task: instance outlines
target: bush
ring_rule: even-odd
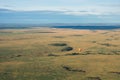
[[[70,51],[74,49],[71,47],[66,47],[64,48],[60,51]]]
[[[56,46],[67,46],[67,44],[65,43],[54,43],[49,45]]]
[[[68,55],[79,55],[79,53],[72,53],[70,54],[65,54]]]
[[[60,55],[52,54],[48,54],[48,56],[58,56]]]

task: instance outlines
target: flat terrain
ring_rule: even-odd
[[[6,29],[0,30],[0,80],[120,80],[120,30],[86,30],[66,29],[46,28],[33,28],[31,29]]]

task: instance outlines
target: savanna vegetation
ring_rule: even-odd
[[[0,30],[0,80],[120,80],[120,50],[120,30],[94,30],[96,31],[88,30],[80,30],[66,29],[38,28],[32,28],[30,29],[4,29]]]

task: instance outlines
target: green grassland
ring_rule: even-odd
[[[33,28],[29,29],[8,29],[0,30],[0,80],[120,80],[120,50],[120,30],[83,30],[63,29],[42,28]]]

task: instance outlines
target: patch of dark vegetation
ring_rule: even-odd
[[[82,55],[86,55],[93,54],[93,52],[91,51],[86,51],[80,54]]]
[[[56,46],[67,46],[67,44],[65,43],[54,43],[49,45]]]
[[[21,57],[23,55],[18,54],[20,55],[16,55],[16,57]]]
[[[120,53],[120,51],[118,50],[113,50],[101,47],[97,48],[98,47],[94,48],[89,48],[89,49],[84,51],[81,53],[79,54],[82,55],[90,55],[93,54],[91,55],[95,54],[106,55],[119,55]]]
[[[108,46],[110,46],[112,45],[108,43],[104,43],[100,45]]]
[[[91,41],[92,43],[96,43],[98,41]]]
[[[120,31],[112,30],[112,32],[120,32]]]
[[[66,51],[70,51],[73,50],[73,47],[72,47],[66,46],[68,47],[63,47],[65,48],[61,49],[62,52]]]
[[[101,45],[109,47],[114,46],[112,47],[117,47],[117,45],[115,45],[107,43],[102,43]]]
[[[113,35],[111,36],[109,36],[113,38],[115,36]]]
[[[103,34],[107,34],[109,32],[102,32],[104,33],[100,33]]]
[[[93,32],[98,32],[95,30],[90,30]]]
[[[112,71],[114,72],[108,72],[111,73],[115,74],[120,75],[120,72],[116,72]]]
[[[87,77],[87,80],[103,80],[99,77]]]
[[[43,31],[39,32],[30,32],[33,33],[57,33],[55,32],[46,32],[48,31],[42,32]]]
[[[0,39],[0,41],[9,41],[20,40],[32,39],[35,39],[33,38],[18,38],[14,39]]]
[[[118,50],[115,50],[111,51],[111,52],[117,55],[120,55],[120,51]]]
[[[63,36],[54,36],[54,38],[66,38]]]
[[[31,27],[0,27],[0,29],[29,29]]]
[[[76,34],[74,35],[70,35],[73,36],[82,36],[84,35]]]
[[[5,41],[2,39],[0,39],[0,41]]]
[[[119,40],[119,38],[114,38],[114,40]]]
[[[113,39],[106,39],[106,41],[111,41]]]
[[[12,39],[0,39],[0,41],[10,41]]]
[[[6,75],[10,73],[11,72],[5,72],[2,74]]]
[[[87,71],[80,69],[74,69],[68,66],[62,66],[62,68],[68,71],[75,72],[87,73],[85,72]]]
[[[18,38],[13,40],[21,40],[30,39],[34,39],[32,38]]]
[[[9,58],[21,57],[24,55],[19,54],[17,55],[13,55]]]
[[[66,54],[66,56],[69,55],[81,55],[78,53],[73,53],[69,54]]]
[[[48,54],[48,56],[55,56],[56,57],[61,55],[52,54]]]
[[[0,33],[10,34],[14,32],[6,32],[2,31],[4,32],[0,31]]]

